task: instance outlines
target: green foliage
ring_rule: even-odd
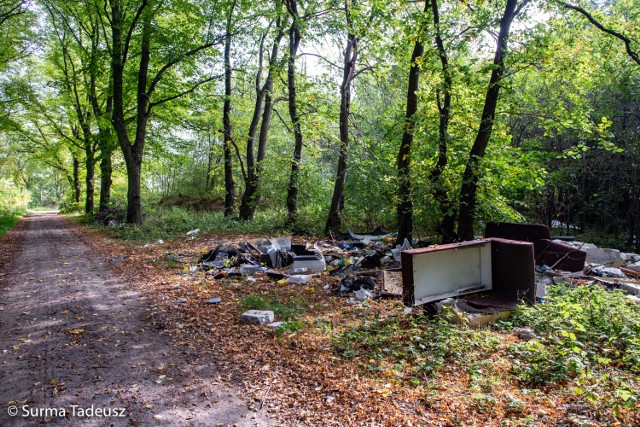
[[[161,239],[169,239],[184,236],[186,232],[199,228],[202,233],[217,234],[230,234],[245,233],[249,234],[278,233],[284,232],[283,225],[283,220],[286,216],[284,209],[263,210],[256,213],[255,219],[250,222],[242,222],[232,218],[224,217],[223,213],[218,211],[212,212],[194,211],[178,207],[158,207],[145,210],[145,221],[143,225],[119,224],[111,229],[118,238],[135,241],[145,241]]]
[[[513,325],[532,327],[541,338],[516,344],[510,349],[514,359],[513,371],[519,379],[528,385],[546,385],[558,382],[564,382],[610,366],[636,374],[640,373],[640,306],[632,302],[620,292],[610,292],[598,286],[583,286],[573,287],[561,285],[547,287],[548,297],[545,303],[532,306],[519,306],[510,322]]]
[[[345,330],[334,336],[333,343],[334,352],[342,357],[358,361],[368,372],[375,372],[387,369],[400,369],[408,373],[408,379],[414,384],[420,384],[424,377],[435,375],[445,364],[460,363],[471,364],[475,361],[486,359],[496,348],[499,341],[486,331],[472,330],[466,327],[449,323],[442,315],[432,319],[422,316],[403,316],[383,319],[362,319],[359,325]]]
[[[481,165],[475,217],[482,220],[550,222],[554,219],[580,227],[581,233],[595,228],[615,242],[640,252],[638,200],[640,153],[638,116],[640,73],[618,40],[594,28],[581,15],[565,10],[561,16],[554,3],[528,4],[511,34],[506,72],[490,144]],[[341,62],[347,30],[358,36],[358,61],[351,99],[349,147],[343,216],[345,228],[395,227],[397,198],[396,157],[404,124],[409,61],[415,41],[424,41],[425,52],[418,62],[421,78],[411,167],[416,237],[432,237],[438,230],[444,204],[434,198],[433,173],[438,151],[439,100],[442,106],[444,77],[435,44],[431,13],[423,13],[423,3],[364,1],[345,3],[351,10],[350,23],[345,20],[344,9],[322,1],[305,4],[302,22],[303,42],[324,47],[300,56],[297,69],[298,105],[305,145],[300,166],[298,205],[301,229],[318,233],[325,221],[332,191],[338,154]],[[272,2],[199,2],[180,0],[154,10],[149,84],[166,63],[173,63],[153,85],[152,108],[142,166],[142,194],[150,227],[125,227],[119,231],[127,238],[164,238],[196,228],[214,231],[270,231],[284,223],[284,210],[293,143],[292,127],[286,111],[286,36],[275,61],[273,97],[276,101],[262,170],[256,219],[249,225],[221,217],[153,209],[155,199],[181,195],[221,200],[225,196],[222,155],[221,37],[229,10],[234,5],[231,27],[233,172],[238,200],[244,187],[248,127],[256,101],[255,85],[264,84],[267,68],[256,83],[258,65],[266,66],[275,30],[276,5]],[[93,153],[97,159],[102,140],[115,139],[109,117],[93,111],[92,96],[104,112],[110,92],[109,27],[95,12],[103,3],[49,0],[2,24],[6,42],[0,49],[0,178],[17,182],[32,193],[32,205],[55,207],[75,190],[75,180],[84,183],[88,142],[94,143]],[[451,201],[450,213],[457,209],[462,175],[481,112],[495,46],[484,34],[497,26],[503,3],[478,3],[472,8],[445,2],[440,5],[440,30],[448,57],[452,86],[452,108],[448,131],[447,163],[439,186]],[[587,6],[604,24],[637,40],[638,2],[626,0]],[[124,108],[132,118],[135,111],[137,61],[129,61],[124,77]],[[126,196],[126,169],[118,149],[113,155],[113,199],[122,204]],[[204,40],[217,42],[192,57],[180,56]],[[80,114],[88,120],[91,140],[83,141]],[[135,3],[124,1],[127,23],[135,16]],[[131,55],[140,53],[137,29],[132,38]],[[265,38],[261,64],[258,51],[262,34]],[[198,81],[210,76],[213,81],[196,87]],[[74,177],[73,160],[80,166]],[[96,92],[91,93],[92,71]],[[29,58],[30,51],[42,52]]]
[[[248,310],[268,310],[273,311],[277,320],[287,321],[283,327],[285,331],[293,332],[301,327],[301,323],[295,321],[304,311],[304,303],[299,300],[281,301],[279,294],[275,291],[266,296],[251,295],[242,299],[239,304],[239,310],[241,313]]]
[[[59,209],[60,213],[65,214],[69,214],[80,213],[84,211],[84,203],[80,202],[70,201],[64,201],[59,205]]]
[[[19,217],[17,216],[12,215],[10,216],[0,216],[0,236],[2,236],[7,233],[7,232],[13,228],[19,219]]]
[[[5,180],[0,180],[0,215],[25,213],[28,207],[29,202],[31,198],[31,194],[28,190],[19,187],[12,183]]]

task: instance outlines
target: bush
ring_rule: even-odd
[[[113,226],[117,224],[125,221],[126,217],[126,212],[124,208],[119,206],[114,206],[102,211],[97,212],[93,217],[93,221],[97,224],[108,226]]]
[[[233,218],[225,217],[223,212],[194,211],[175,206],[170,208],[160,207],[145,210],[145,221],[141,226],[128,224],[118,228],[117,236],[124,239],[138,241],[164,239],[162,240],[183,236],[187,232],[194,229],[200,229],[202,233],[223,234],[244,233],[248,234],[267,233],[280,233],[284,231],[283,225],[286,217],[284,210],[273,210],[257,212],[253,221],[243,222]]]
[[[81,213],[84,212],[84,204],[81,202],[69,201],[65,201],[60,204],[59,209],[60,213],[65,214]]]
[[[592,369],[611,366],[636,374],[640,373],[640,308],[619,291],[609,291],[599,286],[572,286],[556,285],[548,288],[548,298],[546,303],[533,306],[519,306],[510,322],[514,326],[526,326],[532,328],[541,336],[539,340],[518,343],[512,347],[511,352],[515,358],[514,371],[519,379],[529,384],[540,385],[572,379]]]
[[[20,217],[12,215],[10,216],[0,216],[0,236],[3,236],[5,234],[14,227]]]
[[[5,180],[0,180],[0,215],[15,215],[24,214],[28,208],[28,204],[31,198],[31,194],[28,190],[19,188],[12,183],[8,182]]]
[[[400,316],[381,319],[363,320],[360,325],[343,331],[334,337],[333,344],[334,352],[343,358],[359,360],[367,371],[380,371],[387,365],[408,370],[412,375],[411,382],[417,385],[424,376],[435,375],[445,364],[463,361],[468,365],[475,361],[486,359],[490,353],[494,352],[498,341],[486,331],[476,331],[464,326],[452,324],[441,315],[431,319],[424,316]]]

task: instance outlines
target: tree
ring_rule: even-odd
[[[225,217],[234,215],[235,195],[235,186],[233,177],[232,152],[232,147],[233,141],[231,119],[231,103],[232,81],[232,70],[230,57],[232,36],[231,30],[232,26],[233,14],[236,2],[234,0],[231,4],[227,13],[227,19],[224,52],[224,83],[225,91],[224,95],[223,118],[223,142],[224,164],[225,191],[224,212]]]
[[[439,8],[437,0],[429,0],[432,15],[434,31],[434,42],[441,65],[441,70],[443,78],[441,88],[437,89],[436,98],[439,118],[438,131],[438,149],[437,162],[430,175],[429,180],[433,186],[433,195],[435,202],[439,205],[440,221],[438,229],[444,244],[456,240],[453,231],[455,223],[455,213],[443,180],[443,174],[448,162],[448,146],[450,141],[449,128],[451,113],[451,104],[453,80],[451,67],[446,49],[443,42]]]
[[[416,39],[411,57],[409,76],[408,81],[405,119],[400,147],[397,158],[397,171],[399,184],[398,193],[397,216],[397,224],[398,228],[397,243],[401,245],[405,238],[411,241],[413,229],[413,204],[411,192],[410,162],[411,148],[413,143],[417,117],[416,113],[418,109],[418,95],[420,76],[420,65],[424,51],[424,37],[421,24],[419,25]],[[429,3],[427,0],[424,7],[424,15],[429,11]]]
[[[458,238],[464,240],[470,240],[474,238],[474,224],[478,184],[480,177],[480,163],[485,154],[492,132],[499,93],[505,69],[505,58],[507,54],[507,45],[512,22],[529,0],[525,0],[518,4],[518,0],[507,0],[506,6],[500,21],[500,28],[497,39],[497,43],[490,80],[486,93],[484,106],[481,117],[478,131],[470,152],[462,178],[462,184],[460,192],[458,223]]]
[[[339,25],[345,33],[345,44],[342,54],[342,80],[339,90],[340,95],[339,132],[339,154],[333,191],[328,215],[325,226],[325,234],[339,232],[343,222],[342,212],[344,207],[345,186],[347,175],[347,165],[349,148],[351,141],[350,128],[352,92],[355,79],[358,75],[373,67],[364,67],[357,69],[359,60],[363,50],[363,46],[367,41],[372,44],[370,39],[375,39],[375,35],[368,37],[374,28],[381,25],[380,21],[388,17],[381,3],[373,2],[364,2],[360,3],[355,0],[347,0],[339,12],[344,15],[344,23]]]
[[[161,35],[157,28],[160,24],[154,20],[161,12],[166,13],[162,5],[151,0],[143,0],[129,4],[122,0],[109,0],[109,22],[111,33],[111,70],[113,82],[113,104],[112,123],[125,160],[128,181],[126,222],[140,224],[143,220],[141,197],[141,170],[147,129],[153,108],[191,93],[203,84],[213,80],[217,76],[200,77],[193,81],[189,81],[176,90],[156,99],[154,96],[163,78],[179,66],[220,42],[225,37],[215,37],[211,34],[205,34],[199,38],[197,34],[192,34],[198,43],[187,43],[177,38],[176,29],[163,28],[167,33],[175,35],[179,44],[177,50],[167,45],[164,57],[155,58],[159,54],[157,50],[152,53],[152,42],[155,35]],[[135,84],[135,100],[134,117],[126,117],[127,76],[126,72],[130,66],[130,52],[136,52],[138,61]],[[179,28],[183,36],[188,31],[201,31],[201,27]],[[195,20],[202,16],[194,16]]]
[[[300,27],[303,19],[298,12],[298,0],[285,0],[287,9],[292,19],[288,34],[289,38],[289,51],[287,61],[288,108],[293,130],[295,142],[291,164],[291,169],[287,193],[287,225],[294,228],[297,224],[298,207],[297,204],[300,166],[303,143],[303,138],[297,102],[296,69],[296,58],[302,35]]]
[[[62,74],[63,90],[75,114],[74,120],[78,124],[70,126],[74,140],[79,141],[84,150],[85,158],[85,213],[92,213],[94,208],[94,181],[97,145],[92,134],[92,108],[89,102],[91,86],[87,88],[82,86],[89,81],[95,81],[95,69],[91,78],[92,68],[96,66],[94,58],[97,41],[92,41],[99,36],[99,29],[90,18],[86,24],[93,27],[87,31],[93,49],[85,47],[85,26],[81,24],[76,27],[72,21],[76,17],[81,18],[74,14],[77,10],[63,12],[52,1],[45,4],[51,21],[62,58],[56,62]],[[73,169],[76,179],[79,174],[79,164],[78,159],[74,157]],[[80,202],[80,189],[76,188],[76,203]],[[55,48],[53,52],[59,52]],[[90,76],[82,75],[86,73]]]
[[[276,0],[275,34],[271,50],[268,59],[268,68],[265,82],[261,85],[262,65],[265,34],[262,35],[259,49],[258,70],[256,74],[256,97],[254,110],[248,133],[246,151],[246,159],[247,175],[245,181],[245,189],[243,193],[240,209],[240,219],[249,220],[253,218],[258,200],[258,192],[263,170],[263,162],[266,158],[268,135],[275,101],[274,92],[274,77],[277,72],[278,54],[281,41],[284,36],[284,21],[282,15],[282,2]],[[258,138],[257,157],[255,151],[255,139],[259,121],[260,127]]]

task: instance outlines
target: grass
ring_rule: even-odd
[[[13,215],[10,215],[6,216],[0,216],[0,237],[4,235],[15,226],[20,217],[18,216]]]
[[[124,224],[120,222],[114,227],[108,228],[115,237],[125,240],[137,242],[154,241],[159,239],[166,240],[183,236],[190,230],[199,229],[201,234],[235,235],[240,234],[276,234],[288,232],[284,227],[286,213],[284,209],[256,212],[255,218],[251,221],[240,221],[234,218],[224,217],[223,213],[218,211],[214,212],[193,211],[178,207],[156,208],[145,213],[145,222],[141,225]]]
[[[281,301],[278,293],[273,292],[266,296],[251,295],[242,299],[239,304],[239,310],[241,313],[249,310],[268,310],[274,312],[275,318],[281,321],[294,321],[298,316],[304,312],[303,302],[297,300],[285,301]],[[296,322],[291,322],[291,328],[299,328],[300,324]]]

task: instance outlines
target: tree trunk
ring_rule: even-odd
[[[472,240],[474,236],[474,228],[475,212],[477,201],[477,190],[480,177],[480,162],[484,156],[489,141],[491,137],[498,97],[504,71],[504,62],[507,52],[507,43],[511,24],[517,13],[517,0],[507,0],[505,10],[500,22],[500,28],[490,81],[486,94],[485,102],[477,135],[469,155],[463,177],[460,194],[458,228],[458,238],[464,240]]]
[[[79,175],[79,167],[80,161],[75,157],[73,157],[73,179],[74,195],[74,199],[75,203],[80,203],[81,197],[81,187]]]
[[[280,16],[278,16],[276,25],[277,31],[269,58],[269,70],[264,85],[260,88],[260,77],[261,65],[256,80],[256,87],[257,95],[253,118],[251,123],[247,145],[247,178],[240,208],[240,218],[244,220],[249,220],[253,218],[257,206],[258,198],[258,191],[263,168],[262,163],[266,156],[267,139],[270,126],[274,103],[273,96],[273,70],[276,64],[280,43],[284,35]],[[262,114],[262,119],[258,141],[257,160],[254,156],[254,140],[259,120],[259,115],[263,100],[265,105]],[[261,53],[260,57],[262,57],[262,41],[261,44]]]
[[[235,184],[233,179],[232,148],[232,135],[231,112],[232,70],[230,61],[231,39],[231,23],[235,1],[228,15],[227,22],[224,53],[225,95],[223,110],[223,144],[224,166],[225,188],[224,217],[228,217],[234,215],[235,195]]]
[[[119,0],[111,0],[112,18],[112,51],[113,109],[112,121],[124,158],[128,175],[127,208],[126,223],[142,224],[143,220],[141,200],[141,167],[148,116],[148,110],[149,97],[146,91],[148,70],[150,59],[150,44],[151,38],[150,11],[143,10],[143,23],[140,48],[140,57],[137,84],[137,103],[135,137],[133,145],[130,140],[124,115],[124,58],[127,46],[123,46],[123,13]]]
[[[105,212],[108,210],[110,203],[112,179],[111,180],[112,172],[112,148],[101,147],[100,154],[100,174],[101,182],[99,206],[99,212]]]
[[[448,162],[447,151],[449,140],[448,126],[450,121],[451,107],[452,77],[447,55],[442,38],[440,29],[439,8],[437,0],[430,0],[435,34],[434,40],[440,61],[443,75],[443,88],[438,90],[437,97],[439,117],[438,158],[430,177],[433,188],[433,196],[441,218],[438,228],[443,243],[453,242],[456,238],[454,230],[455,224],[455,209],[443,181],[442,176]]]
[[[256,182],[256,174],[255,145],[255,139],[262,111],[262,107],[267,89],[267,85],[261,85],[263,50],[265,35],[263,35],[259,49],[259,67],[256,76],[256,99],[253,113],[249,128],[247,141],[246,154],[247,175],[245,182],[245,189],[241,198],[241,202],[239,210],[239,217],[243,220],[249,220],[253,218],[253,211],[252,207],[254,194],[257,187]]]
[[[143,216],[141,206],[141,193],[140,189],[141,179],[141,163],[134,163],[131,165],[127,164],[127,181],[128,185],[127,198],[128,205],[127,206],[127,215],[126,219],[127,223],[138,224],[142,224],[143,220]]]
[[[416,118],[420,72],[418,61],[423,55],[424,50],[423,41],[419,38],[415,43],[411,58],[411,66],[408,83],[406,112],[405,117],[405,124],[400,148],[397,159],[397,170],[399,183],[397,213],[398,228],[397,243],[401,245],[405,238],[411,241],[413,228],[413,205],[411,191],[410,164],[410,156],[416,124]],[[425,2],[425,6],[424,13],[428,12],[429,2]]]
[[[86,188],[85,211],[86,215],[92,213],[94,208],[94,191],[95,161],[92,157],[88,157],[85,162],[86,172],[86,176],[85,180]]]
[[[208,149],[207,154],[207,158],[206,181],[206,188],[205,186],[207,192],[211,190],[213,182],[212,183],[211,175],[213,164],[213,141],[211,137],[211,133],[208,127],[206,131],[207,133],[207,145]]]
[[[335,183],[329,213],[325,227],[325,234],[334,233],[339,233],[342,223],[342,210],[344,206],[344,190],[346,179],[348,149],[349,145],[349,123],[352,83],[355,77],[355,72],[356,62],[358,55],[358,38],[352,31],[349,6],[345,4],[345,10],[347,25],[350,31],[347,35],[347,43],[343,55],[343,78],[340,90],[341,99],[340,108],[339,126],[340,140],[340,149]]]
[[[298,209],[297,204],[300,165],[303,142],[303,136],[301,130],[300,118],[297,108],[297,89],[295,79],[295,64],[297,52],[301,39],[301,35],[298,22],[299,18],[297,8],[297,0],[287,0],[287,7],[293,21],[289,30],[289,50],[287,74],[288,95],[288,107],[293,129],[295,142],[291,165],[291,169],[287,193],[287,209],[288,213],[286,226],[295,228],[297,224]]]
[[[258,200],[258,191],[263,168],[263,162],[266,156],[267,137],[272,115],[274,102],[272,97],[273,83],[272,78],[269,83],[269,87],[266,93],[265,100],[265,107],[263,114],[260,131],[257,158],[253,175],[247,181],[247,187],[243,199],[243,204],[245,207],[244,215],[240,218],[248,220],[253,218],[256,208]]]

